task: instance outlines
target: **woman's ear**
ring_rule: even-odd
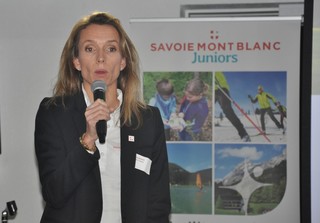
[[[81,66],[78,58],[74,58],[73,60],[73,64],[75,68],[79,71],[81,71]]]
[[[126,66],[126,59],[124,58],[122,58],[120,67],[120,71],[122,71]]]

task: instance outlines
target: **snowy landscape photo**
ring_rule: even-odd
[[[250,142],[273,143],[287,143],[286,135],[287,127],[287,110],[286,106],[287,102],[287,75],[285,71],[276,71],[264,72],[260,71],[254,72],[240,72],[215,72],[215,92],[214,115],[214,142]]]

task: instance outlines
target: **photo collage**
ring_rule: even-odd
[[[169,166],[172,213],[177,214],[234,215],[260,215],[271,211],[279,205],[285,193],[287,177],[286,151],[287,147],[287,71],[234,71],[182,72],[143,72],[143,93],[145,102],[160,109],[166,135]]]

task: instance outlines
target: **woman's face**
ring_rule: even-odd
[[[78,48],[79,48],[79,56],[73,60],[74,65],[77,70],[81,71],[83,79],[83,83],[86,90],[90,90],[92,82],[96,80],[102,80],[105,82],[109,89],[117,89],[117,78],[119,77],[120,71],[124,69],[126,65],[126,60],[122,56],[120,50],[120,40],[119,35],[117,31],[113,26],[109,25],[103,25],[91,24],[81,31],[80,36]]]

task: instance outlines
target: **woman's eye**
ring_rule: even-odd
[[[117,48],[115,47],[108,47],[107,50],[107,52],[116,52],[117,50]]]
[[[85,47],[85,51],[88,52],[93,52],[94,51],[92,47]]]

